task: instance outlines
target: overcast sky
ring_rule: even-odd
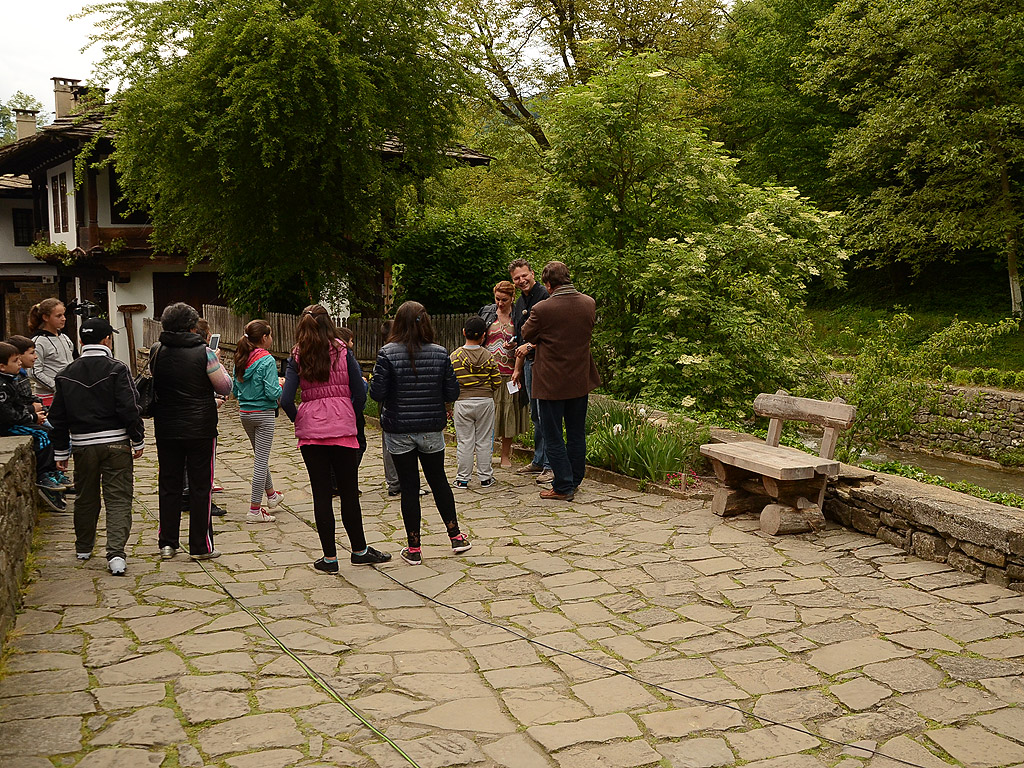
[[[98,49],[91,48],[84,53],[80,52],[93,29],[93,20],[89,18],[69,21],[68,17],[80,10],[89,0],[0,0],[0,12],[3,20],[0,24],[0,100],[5,102],[17,91],[23,91],[40,100],[52,121],[54,106],[52,76],[88,80],[92,74],[94,63],[99,57]]]

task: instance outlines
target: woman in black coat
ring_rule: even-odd
[[[391,454],[399,476],[402,513],[409,545],[400,555],[409,564],[421,564],[419,475],[417,461],[421,466],[456,554],[471,548],[470,540],[459,530],[454,497],[444,467],[445,445],[444,432],[447,422],[447,405],[458,398],[459,386],[446,348],[433,343],[434,335],[429,315],[419,302],[407,301],[398,309],[386,345],[379,350],[370,385],[369,395],[381,404],[380,418],[386,447]]]

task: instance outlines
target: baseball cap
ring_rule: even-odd
[[[111,325],[108,321],[102,318],[90,318],[82,323],[79,330],[79,334],[83,344],[93,344],[98,343],[109,336],[114,333],[119,333]]]

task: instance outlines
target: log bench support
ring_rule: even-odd
[[[828,478],[838,476],[839,464],[833,458],[840,431],[852,425],[857,410],[838,398],[830,402],[792,397],[781,390],[774,395],[762,394],[755,399],[754,412],[771,418],[766,443],[752,442],[702,445],[701,452],[710,459],[720,486],[712,500],[712,512],[725,517],[759,510],[761,530],[773,535],[822,530],[825,524],[822,508]],[[778,445],[785,420],[799,420],[824,426],[820,457]]]

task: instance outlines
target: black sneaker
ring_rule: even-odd
[[[495,480],[493,477],[485,480],[480,480],[480,488],[487,488],[492,486],[495,484]]]
[[[366,551],[361,554],[351,553],[351,563],[354,565],[371,565],[389,562],[393,558],[390,554],[381,552],[372,547],[367,547]]]
[[[39,488],[38,491],[45,504],[54,511],[63,512],[67,511],[67,505],[62,492],[45,488]]]
[[[468,538],[462,532],[456,537],[451,539],[452,549],[454,553],[458,554],[469,550],[472,545]]]
[[[216,516],[225,516],[227,513],[227,511],[216,504],[211,502],[211,515]]]
[[[420,550],[411,550],[408,548],[403,548],[400,553],[403,560],[411,565],[417,565],[422,563],[422,556]]]
[[[335,574],[339,573],[339,565],[337,560],[332,561],[328,561],[323,558],[321,558],[313,563],[313,567],[318,570],[326,573]]]

